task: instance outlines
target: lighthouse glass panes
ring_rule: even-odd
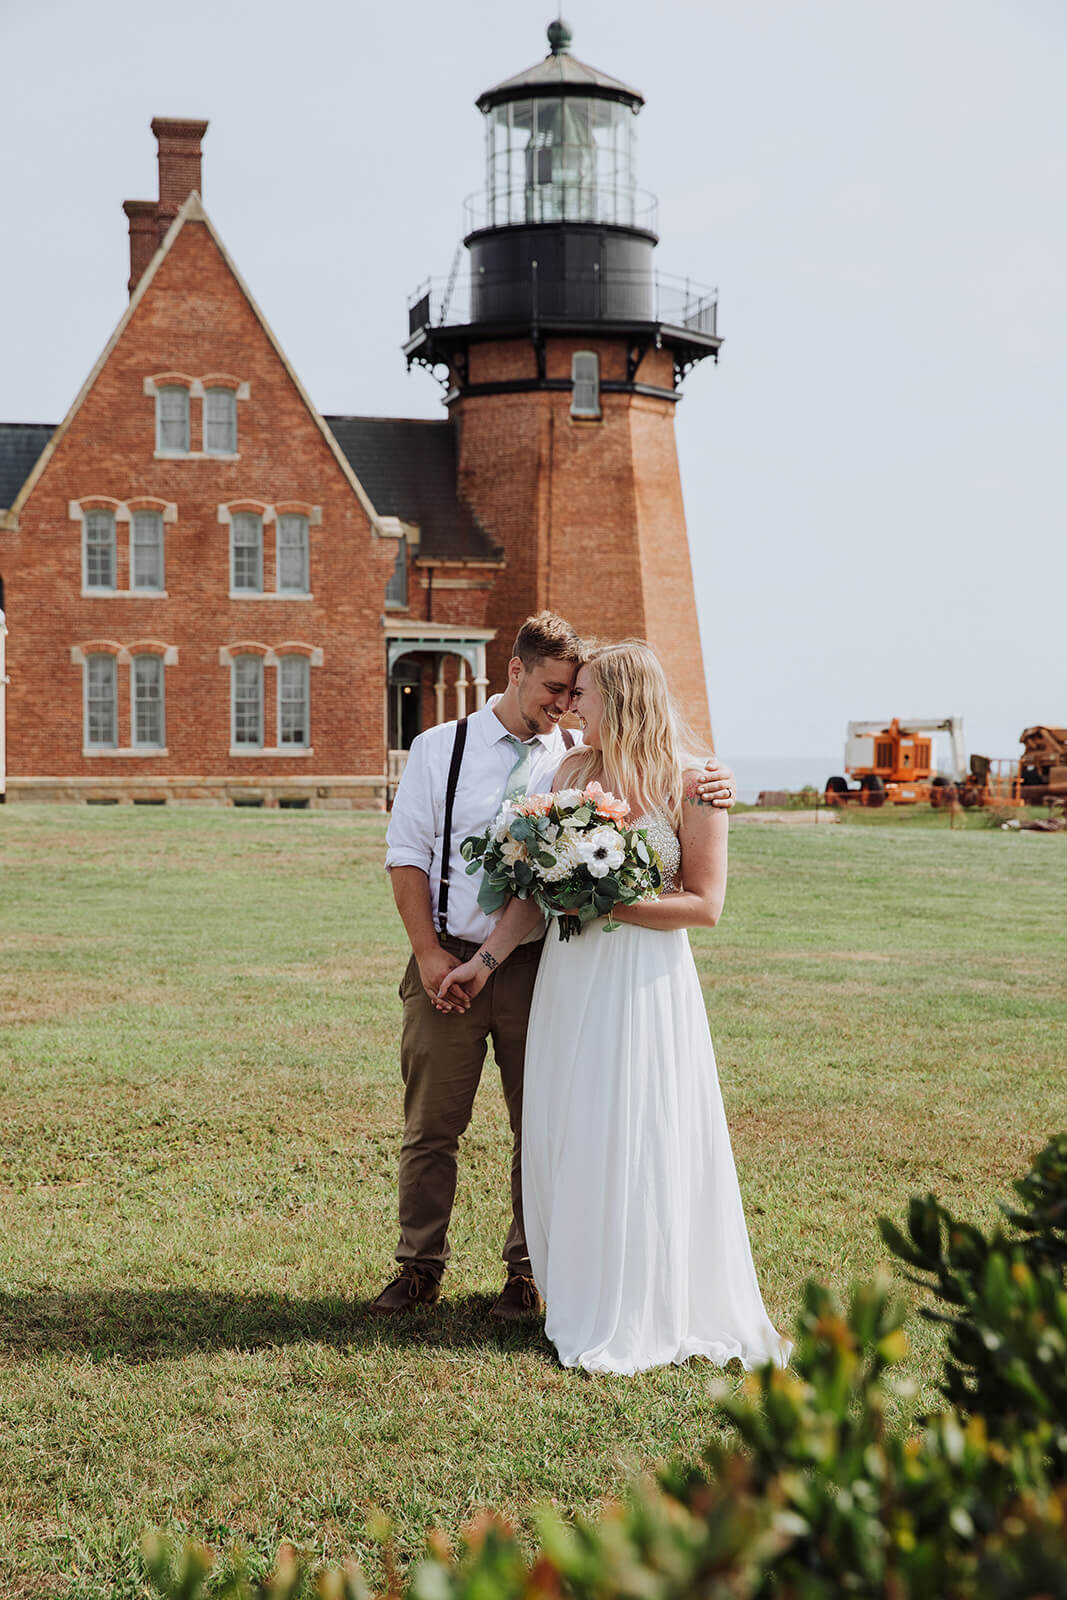
[[[574,220],[631,226],[635,224],[634,115],[628,105],[599,98],[568,95],[512,101],[495,107],[487,115],[487,225],[492,226]]]

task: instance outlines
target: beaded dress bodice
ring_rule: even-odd
[[[655,850],[660,860],[663,879],[661,894],[676,892],[679,886],[677,880],[681,862],[681,850],[678,838],[665,814],[654,813],[640,816],[634,820],[632,826],[645,829],[648,844]]]

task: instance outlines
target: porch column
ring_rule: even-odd
[[[467,674],[467,664],[465,658],[461,656],[458,659],[458,668],[456,684],[457,718],[463,718],[467,713],[467,691],[469,682]]]
[[[476,645],[476,674],[474,678],[475,700],[476,711],[484,708],[486,701],[486,692],[488,685],[488,679],[486,675],[486,649],[483,642]]]
[[[435,705],[435,723],[439,725],[445,722],[445,700],[446,684],[444,676],[444,655],[438,655],[436,659],[436,675],[434,683]]]

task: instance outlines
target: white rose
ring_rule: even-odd
[[[582,791],[572,788],[556,792],[554,796],[554,803],[559,807],[564,809],[578,805],[582,797]]]
[[[580,859],[594,877],[600,878],[622,865],[625,858],[625,847],[622,839],[615,829],[606,826],[595,828],[577,838],[575,842]]]

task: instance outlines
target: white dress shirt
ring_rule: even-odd
[[[454,801],[449,880],[448,934],[480,944],[489,934],[498,916],[487,917],[476,902],[482,873],[467,874],[467,863],[459,853],[464,838],[484,832],[498,811],[518,752],[494,709],[499,695],[468,717],[467,737]],[[428,875],[433,919],[437,927],[446,788],[456,725],[454,721],[433,727],[415,738],[393,804],[387,835],[386,870],[401,866],[414,866]],[[547,792],[566,749],[559,727],[526,741],[536,747],[527,784],[527,793]]]

